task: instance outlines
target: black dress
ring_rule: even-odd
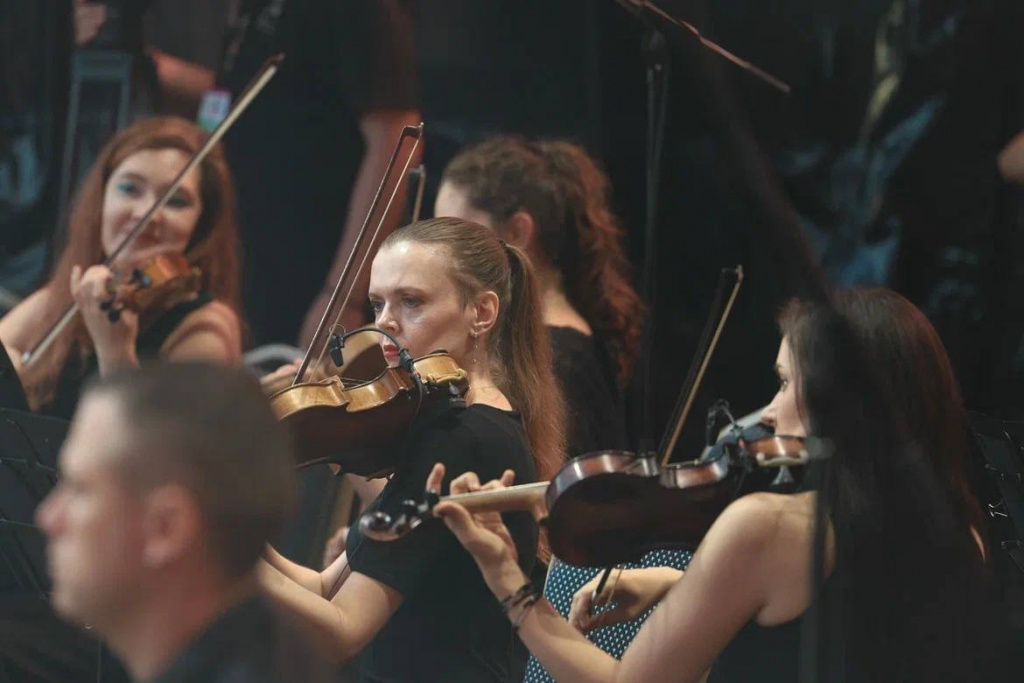
[[[549,326],[555,373],[564,395],[567,411],[568,442],[567,455],[573,457],[597,450],[622,449],[628,446],[625,425],[625,413],[622,393],[619,389],[612,361],[602,341],[596,336],[589,336],[573,328]]]
[[[83,386],[87,379],[97,371],[99,365],[94,355],[84,359],[79,356],[74,345],[68,359],[59,377],[53,400],[39,409],[39,413],[67,419],[72,419],[78,403]],[[157,359],[161,348],[169,337],[187,316],[212,302],[212,296],[206,292],[201,292],[195,299],[181,303],[167,310],[150,325],[140,331],[136,345],[136,352],[140,361]]]
[[[474,561],[440,520],[432,518],[398,541],[387,543],[365,538],[354,524],[347,540],[350,568],[385,584],[402,594],[403,604],[361,654],[357,665],[361,681],[459,682],[464,681],[521,681],[527,654],[482,578]],[[518,483],[535,482],[536,474],[526,435],[518,414],[479,404],[466,407],[447,407],[432,415],[424,416],[411,428],[398,470],[369,509],[397,513],[404,499],[422,500],[426,478],[435,463],[444,462],[447,468],[444,494],[452,477],[474,470],[483,481],[498,478],[506,468],[516,471]],[[502,515],[517,548],[521,568],[529,576],[534,564],[537,536],[536,524],[526,512]]]
[[[764,627],[753,621],[748,622],[720,654],[711,669],[707,683],[792,683],[798,680],[800,640],[802,619],[798,618],[776,626]]]

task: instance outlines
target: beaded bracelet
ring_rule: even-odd
[[[513,634],[517,632],[526,615],[535,604],[541,599],[541,595],[534,591],[524,602],[520,612],[514,621],[512,627]]]
[[[515,592],[504,599],[500,601],[499,605],[503,614],[507,616],[510,610],[531,597],[536,597],[540,595],[540,592],[531,581],[528,581]]]

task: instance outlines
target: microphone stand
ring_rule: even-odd
[[[642,279],[642,295],[648,306],[649,313],[644,330],[642,365],[642,424],[637,453],[645,453],[653,448],[653,427],[651,414],[653,338],[656,320],[656,284],[657,262],[656,258],[659,191],[661,184],[661,170],[664,144],[668,97],[667,83],[670,71],[670,51],[664,35],[655,27],[649,26],[643,40],[642,49],[646,66],[647,110],[646,152],[645,156],[646,178],[644,259]]]
[[[651,397],[653,333],[656,320],[656,280],[657,266],[655,254],[657,246],[658,194],[661,183],[661,163],[663,154],[668,95],[667,84],[670,73],[670,48],[662,29],[672,32],[674,36],[697,41],[703,47],[725,59],[785,94],[791,90],[787,84],[703,36],[695,26],[669,14],[649,0],[615,0],[647,27],[642,49],[646,65],[647,101],[646,194],[645,246],[642,280],[642,295],[650,308],[642,345],[643,351],[639,373],[642,393],[639,443],[638,454],[650,451],[653,445],[653,428],[650,409]]]

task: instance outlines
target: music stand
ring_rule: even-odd
[[[34,524],[34,516],[37,506],[55,485],[57,455],[66,435],[68,421],[19,411],[0,409],[0,587],[47,598],[49,583],[46,572],[44,536]]]
[[[1024,422],[1012,422],[973,413],[970,417],[975,440],[984,459],[984,471],[993,478],[998,489],[998,500],[984,501],[989,516],[994,520],[993,528],[998,546],[1008,554],[1020,571],[1024,574]]]
[[[19,377],[11,359],[0,340],[0,408],[7,408],[28,411],[27,399]]]
[[[972,413],[970,419],[973,435],[983,458],[983,465],[988,481],[979,482],[979,501],[990,518],[990,535],[994,551],[992,563],[1001,584],[1003,596],[1015,628],[1024,633],[1024,422],[1014,422]]]

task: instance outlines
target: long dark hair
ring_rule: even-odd
[[[983,632],[993,626],[987,573],[971,528],[980,532],[981,514],[964,478],[967,421],[949,360],[932,326],[908,300],[885,290],[857,290],[838,294],[828,303],[791,302],[780,315],[780,328],[791,344],[800,401],[809,432],[832,442],[832,458],[809,474],[812,485],[818,488],[821,519],[828,519],[835,538],[836,566],[818,609],[823,627],[819,680],[895,681],[978,680],[979,658],[991,642]]]
[[[599,165],[579,146],[563,141],[530,142],[520,137],[503,136],[492,138],[461,151],[445,169],[442,180],[466,192],[471,206],[491,215],[499,224],[509,219],[518,211],[526,211],[538,226],[538,246],[546,258],[561,272],[566,296],[607,343],[615,364],[620,385],[628,380],[638,355],[644,314],[644,304],[632,285],[629,263],[622,246],[623,231],[609,204],[609,180]]]
[[[431,244],[445,249],[451,269],[449,275],[465,301],[489,289],[497,294],[499,302],[499,317],[493,333],[488,337],[488,349],[492,364],[492,381],[505,393],[513,407],[521,413],[539,478],[545,481],[554,476],[565,458],[565,411],[563,399],[554,375],[550,340],[543,322],[536,278],[529,260],[520,249],[502,244],[491,231],[473,222],[455,218],[436,218],[418,222],[395,231],[384,240],[380,249],[404,242]]]

